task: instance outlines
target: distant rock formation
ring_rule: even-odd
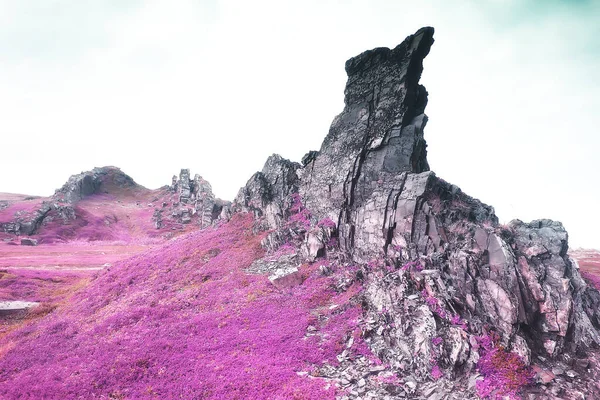
[[[234,201],[233,209],[254,212],[258,227],[274,229],[263,243],[271,250],[302,235],[304,257],[311,260],[325,251],[332,236],[338,239],[342,259],[362,265],[366,285],[365,306],[375,323],[373,331],[368,332],[373,350],[385,361],[406,373],[410,370],[419,380],[430,375],[432,359],[451,374],[474,370],[478,357],[477,338],[495,332],[499,337],[503,347],[517,353],[528,363],[534,354],[555,359],[565,353],[580,354],[595,344],[600,344],[600,295],[583,281],[574,263],[567,254],[567,233],[559,222],[543,220],[526,223],[515,221],[501,227],[493,209],[436,176],[429,168],[423,130],[426,124],[427,91],[419,82],[425,59],[433,42],[433,28],[422,28],[394,49],[379,48],[365,52],[345,62],[348,79],[345,91],[345,109],[335,119],[319,151],[307,154],[300,165],[275,155],[270,157],[262,171],[253,175]],[[441,354],[433,355],[431,343],[437,337],[444,344]],[[290,218],[304,219],[304,223],[290,227]],[[336,230],[324,229],[322,221],[331,221]],[[386,268],[393,268],[383,279],[375,277]]]
[[[181,169],[179,177],[173,176],[171,185],[168,188],[169,192],[176,196],[169,202],[163,202],[162,207],[156,207],[153,217],[157,229],[163,228],[166,220],[170,219],[180,224],[188,224],[196,221],[200,228],[204,228],[212,224],[221,217],[221,214],[227,215],[231,203],[214,197],[210,183],[197,174],[191,180],[190,169]],[[170,209],[166,208],[168,204],[172,205]]]
[[[66,223],[76,219],[75,204],[86,197],[94,194],[105,193],[112,193],[129,189],[141,188],[133,179],[116,167],[103,167],[71,176],[61,188],[56,190],[55,194],[41,203],[39,207],[31,212],[19,213],[15,215],[13,221],[0,223],[0,231],[16,235],[35,235],[43,224],[52,220],[60,220]]]
[[[156,229],[183,231],[186,224],[194,223],[201,228],[209,226],[223,216],[228,217],[230,203],[216,198],[209,183],[197,174],[192,180],[188,169],[182,169],[179,178],[174,177],[171,186],[155,190],[149,190],[139,185],[129,176],[116,167],[101,167],[74,175],[52,196],[40,202],[38,207],[26,212],[18,211],[10,221],[0,222],[0,231],[15,235],[36,235],[42,227],[53,221],[66,225],[72,224],[78,217],[80,201],[95,195],[110,195],[109,199],[119,202],[126,199],[136,205],[136,208],[155,207],[151,219]],[[9,202],[5,202],[0,205],[4,210],[10,206]],[[81,221],[80,225],[85,226],[86,221]]]
[[[117,190],[122,189],[139,187],[131,177],[123,172],[117,167],[97,167],[90,171],[80,173],[76,175],[72,175],[64,185],[56,191],[53,200],[58,201],[64,201],[70,203],[76,202],[92,194],[107,193]]]

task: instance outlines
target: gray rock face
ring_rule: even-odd
[[[171,217],[179,223],[187,224],[196,219],[198,224],[201,228],[209,226],[220,217],[225,208],[229,207],[230,203],[216,198],[213,193],[210,183],[197,174],[191,179],[189,169],[182,169],[178,178],[174,175],[171,186],[168,188],[178,196],[178,202],[173,208],[171,212]],[[163,224],[163,210],[157,208],[153,217],[155,224],[158,230]]]
[[[509,227],[513,236],[507,236],[518,262],[517,274],[521,280],[522,307],[526,310],[523,317],[524,321],[543,342],[545,351],[552,355],[557,354],[564,350],[574,352],[580,347],[588,347],[595,343],[600,343],[598,311],[600,304],[600,294],[584,282],[574,261],[567,255],[568,245],[568,234],[560,222],[549,220],[538,220],[527,224],[518,220],[510,222]]]
[[[267,227],[274,228],[280,226],[285,219],[289,215],[288,211],[291,205],[290,195],[298,191],[298,180],[297,171],[300,167],[300,165],[285,159],[275,153],[267,159],[262,171],[254,174],[247,183],[245,187],[241,188],[234,201],[234,210],[239,211],[252,212],[258,218],[263,217]]]
[[[40,208],[30,213],[25,213],[17,212],[14,216],[14,220],[10,222],[0,224],[0,230],[9,234],[22,235],[32,235],[36,233],[39,228],[43,223],[45,219],[54,208],[53,205],[47,202],[43,202]]]
[[[44,201],[39,208],[33,212],[22,215],[15,215],[13,222],[0,224],[0,230],[17,235],[35,235],[41,226],[57,218],[65,223],[76,218],[74,204],[86,197],[95,194],[133,188],[138,186],[133,179],[115,167],[103,167],[71,176],[65,184],[55,192],[49,201]]]
[[[299,254],[312,261],[324,246],[315,222],[330,219],[335,227],[329,236],[339,239],[340,249],[350,261],[363,265],[366,314],[373,322],[373,330],[367,331],[373,351],[399,371],[410,371],[421,380],[430,375],[432,357],[452,374],[459,372],[468,375],[476,366],[478,355],[476,336],[497,332],[504,348],[514,351],[528,362],[534,356],[556,358],[568,351],[579,354],[600,342],[600,294],[583,281],[574,263],[567,255],[567,234],[560,223],[548,220],[527,222],[513,221],[506,228],[499,225],[493,209],[429,172],[423,130],[427,121],[424,111],[428,93],[419,83],[423,62],[433,42],[433,28],[423,28],[392,50],[383,48],[370,50],[346,62],[348,78],[345,93],[345,109],[334,120],[319,152],[309,152],[299,165],[273,155],[262,171],[254,175],[236,197],[233,209],[254,212],[258,227],[274,229],[263,242],[271,250],[289,238],[302,236]],[[306,211],[302,216],[303,228],[290,223],[299,210],[290,199],[295,194]],[[434,356],[431,341],[440,337],[442,347]]]
[[[179,194],[179,201],[183,203],[189,202],[192,194],[192,183],[190,179],[190,173],[189,169],[181,169],[180,176],[177,185],[178,190]]]
[[[103,167],[99,168],[95,168],[91,171],[83,172],[79,174],[71,176],[62,188],[58,189],[53,197],[56,200],[62,200],[71,203],[77,202],[87,196],[116,188],[128,188],[137,186],[134,180],[118,168],[114,167]]]
[[[21,238],[21,245],[30,246],[37,246],[38,242],[36,239],[30,238]]]
[[[422,62],[433,42],[433,28],[423,28],[394,49],[378,48],[364,53],[345,62],[348,79],[345,91],[345,107],[342,113],[335,118],[318,154],[303,168],[301,191],[306,205],[319,219],[327,217],[345,223],[348,218],[346,214],[365,203],[378,182],[405,172],[421,173],[430,169],[426,159],[426,145],[422,132],[428,118],[423,114],[427,101],[427,91],[418,83],[422,70]]]

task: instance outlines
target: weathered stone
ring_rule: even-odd
[[[158,229],[162,228],[163,224],[162,219],[162,214],[163,210],[161,209],[155,209],[153,215],[152,219],[154,223],[155,228]]]
[[[335,222],[341,253],[345,259],[365,267],[360,272],[365,289],[363,302],[367,318],[373,321],[368,330],[371,349],[392,367],[405,372],[410,369],[420,380],[430,375],[431,338],[440,337],[444,344],[444,361],[454,366],[460,363],[465,372],[475,369],[479,354],[475,337],[494,331],[501,334],[502,345],[520,355],[527,362],[542,355],[558,357],[568,351],[576,355],[600,343],[600,293],[586,284],[567,254],[567,233],[559,222],[542,220],[525,223],[517,220],[500,227],[493,208],[467,195],[429,170],[423,133],[426,122],[427,91],[419,82],[424,60],[433,41],[433,28],[423,28],[392,50],[381,48],[366,52],[346,62],[347,80],[344,111],[335,118],[319,152],[312,152],[303,157],[301,166],[279,158],[269,159],[263,171],[254,175],[236,197],[233,209],[253,212],[264,229],[271,229],[268,242],[272,248],[294,234],[301,238],[301,247],[310,261],[320,254],[324,241],[314,229],[316,221],[328,218]],[[309,217],[304,228],[290,233],[291,195],[297,193]],[[395,273],[383,268],[378,262],[396,268]]]
[[[298,256],[295,254],[287,254],[271,256],[268,255],[261,259],[254,261],[246,271],[253,274],[261,274],[268,273],[272,275],[276,275],[278,270],[285,271],[290,271],[297,270],[298,262]]]
[[[325,256],[324,250],[327,244],[331,237],[331,230],[326,228],[317,226],[306,233],[306,237],[304,245],[302,246],[303,258],[311,262],[315,260],[319,256]]]
[[[21,312],[36,306],[40,303],[35,302],[21,301],[0,301],[0,316],[4,315],[8,315]]]
[[[302,276],[298,269],[294,267],[290,268],[285,268],[279,269],[272,273],[269,277],[269,279],[273,285],[280,289],[293,287],[301,284],[303,280]]]
[[[531,350],[527,344],[526,340],[521,336],[517,334],[513,337],[511,345],[511,351],[519,355],[526,364],[530,364],[531,360]]]
[[[4,232],[12,234],[20,234],[21,228],[21,224],[17,222],[9,222],[5,223],[1,223],[0,225],[0,229]]]
[[[290,195],[298,191],[298,177],[296,172],[300,167],[300,165],[289,161],[276,154],[274,154],[267,159],[262,171],[253,175],[245,186],[239,192],[234,201],[234,210],[239,211],[252,212],[256,217],[264,220],[265,226],[272,229],[281,226],[282,222],[289,216],[288,210],[291,205]]]
[[[212,225],[216,220],[221,219],[228,220],[230,216],[230,202],[224,201],[215,197],[213,193],[210,183],[197,174],[191,180],[190,169],[181,169],[179,177],[173,176],[172,182],[167,191],[177,193],[177,202],[172,204],[171,216],[174,221],[179,224],[188,224],[195,221],[201,229]],[[153,220],[158,229],[166,225],[163,215],[158,223],[157,219],[159,214],[154,214]],[[164,208],[167,204],[163,202],[162,207]]]
[[[38,241],[36,239],[30,238],[21,238],[21,242],[20,240],[21,245],[28,246],[36,246],[38,245]]]
[[[53,208],[53,206],[47,202],[42,202],[40,208],[32,212],[26,213],[17,212],[14,217],[14,221],[0,224],[0,228],[3,232],[19,235],[34,235],[47,217]]]
[[[57,190],[53,198],[57,200],[62,200],[71,203],[76,202],[90,195],[112,190],[116,188],[126,188],[138,186],[134,180],[118,168],[114,167],[104,167],[100,168],[94,168],[93,170],[74,175],[70,177],[63,187]]]
[[[179,177],[179,182],[178,180],[177,185],[179,196],[179,202],[184,203],[188,203],[190,200],[191,194],[190,169],[181,169]]]

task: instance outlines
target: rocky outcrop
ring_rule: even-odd
[[[229,207],[230,203],[216,198],[213,193],[210,183],[197,174],[191,179],[189,169],[182,169],[178,178],[174,176],[169,190],[176,194],[177,198],[170,211],[170,217],[178,223],[183,224],[187,224],[195,220],[201,228],[209,226],[215,221],[220,218],[225,209]],[[164,207],[156,208],[153,218],[155,225],[159,230],[163,224],[164,214],[163,216]]]
[[[319,218],[327,217],[345,222],[352,210],[363,205],[367,201],[371,191],[377,187],[377,183],[396,178],[402,172],[419,173],[430,170],[426,158],[426,145],[423,135],[423,129],[427,121],[424,111],[427,101],[427,91],[419,82],[423,66],[422,62],[433,42],[433,28],[423,28],[394,49],[378,48],[364,53],[345,62],[348,79],[345,91],[345,107],[342,113],[335,118],[318,154],[314,155],[310,161],[305,158],[306,165],[301,174],[301,191],[306,206]]]
[[[433,42],[433,28],[423,28],[394,49],[380,48],[368,51],[346,62],[348,80],[345,91],[345,109],[335,118],[319,152],[309,152],[299,165],[273,155],[262,170],[251,178],[235,199],[233,209],[254,212],[258,227],[272,230],[263,243],[272,252],[279,244],[301,238],[301,254],[310,261],[325,248],[321,221],[331,221],[331,230],[326,240],[337,239],[342,259],[362,265],[365,313],[373,323],[366,333],[373,351],[397,370],[421,380],[431,376],[432,362],[449,376],[466,376],[475,369],[482,350],[477,340],[494,334],[501,346],[520,355],[525,362],[532,362],[534,356],[553,359],[560,358],[568,350],[570,354],[580,354],[600,343],[600,294],[585,283],[573,261],[567,255],[567,233],[559,222],[547,220],[526,223],[515,221],[500,227],[493,208],[465,194],[457,187],[442,180],[429,170],[423,133],[426,122],[427,91],[419,82],[425,58]]]
[[[77,229],[87,224],[89,215],[79,202],[93,195],[111,195],[95,198],[99,201],[106,203],[114,202],[135,205],[138,210],[146,206],[154,208],[151,220],[156,229],[183,231],[197,227],[204,228],[209,226],[219,219],[228,219],[230,215],[230,203],[216,198],[209,183],[197,174],[191,179],[189,170],[182,169],[179,178],[174,177],[171,185],[155,190],[149,190],[135,183],[133,179],[115,167],[103,167],[71,176],[67,182],[51,197],[41,202],[38,208],[27,207],[27,211],[17,211],[14,215],[4,212],[7,217],[0,224],[0,231],[16,235],[36,235],[41,227],[51,226],[55,228],[59,226],[59,230],[64,231],[62,225],[70,225],[73,229],[68,230],[72,237]],[[13,203],[6,201],[0,204],[4,209]],[[56,241],[55,234],[50,233],[49,238]],[[184,228],[187,224],[191,228]],[[155,236],[155,232],[149,234]]]
[[[298,191],[298,179],[297,172],[300,168],[300,164],[289,161],[276,154],[272,154],[267,160],[262,171],[255,173],[244,187],[240,189],[233,203],[236,211],[252,212],[258,218],[264,218],[267,227],[275,228],[281,225],[289,215],[288,211],[292,204],[290,195]]]
[[[103,167],[71,176],[65,184],[55,192],[53,199],[57,201],[64,201],[70,203],[76,202],[90,195],[100,193],[121,189],[137,187],[137,185],[133,179],[116,167]]]
[[[6,233],[17,235],[31,235],[35,234],[44,221],[53,209],[55,208],[53,204],[49,202],[42,202],[41,206],[37,209],[29,212],[19,211],[15,213],[11,222],[0,223],[0,230]]]
[[[102,193],[118,193],[130,189],[134,189],[139,187],[133,179],[116,167],[103,167],[71,176],[66,183],[47,200],[42,202],[39,208],[30,212],[15,213],[13,221],[0,224],[0,230],[14,235],[35,235],[42,226],[54,220],[60,220],[65,224],[77,218],[74,207],[77,202],[90,195]]]

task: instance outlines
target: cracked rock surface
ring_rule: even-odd
[[[158,230],[163,226],[164,219],[170,218],[180,224],[187,224],[195,221],[202,228],[210,226],[215,220],[219,219],[223,211],[229,207],[229,203],[216,198],[212,191],[212,187],[210,183],[197,174],[191,179],[189,169],[182,169],[178,178],[174,175],[169,190],[176,197],[170,202],[171,206],[170,213],[165,213],[164,207],[156,207],[153,219]]]
[[[450,398],[450,387],[460,387],[466,394],[459,398],[471,398],[478,376],[478,361],[482,354],[478,339],[493,332],[504,350],[516,353],[526,364],[539,365],[563,361],[572,370],[583,356],[595,358],[600,338],[600,293],[583,280],[575,262],[567,255],[568,235],[561,223],[547,219],[527,223],[516,220],[505,226],[500,225],[492,207],[464,193],[429,170],[424,133],[426,122],[427,91],[419,82],[425,59],[433,42],[433,28],[422,28],[394,49],[379,48],[362,53],[346,62],[347,81],[344,110],[334,120],[320,150],[308,153],[299,165],[273,155],[262,170],[252,177],[234,201],[233,208],[253,212],[259,228],[272,230],[267,239],[269,250],[300,237],[304,248],[313,247],[311,251],[297,252],[310,262],[327,247],[309,233],[324,219],[332,220],[335,228],[327,238],[336,238],[342,259],[361,265],[365,286],[363,306],[365,317],[372,323],[365,333],[372,351],[397,374],[414,380],[414,388],[402,394],[377,394],[374,398]],[[564,395],[574,390],[573,377],[542,383],[541,374],[536,374],[538,386],[530,391],[547,397]],[[287,221],[297,210],[289,198],[298,193],[304,208],[304,228],[291,228]],[[588,395],[600,396],[600,391],[593,384],[594,368],[581,369],[577,377]],[[349,384],[353,388],[345,398],[370,398],[367,392]],[[441,378],[433,378],[432,365],[439,367]],[[436,390],[435,381],[443,395],[430,397]]]

